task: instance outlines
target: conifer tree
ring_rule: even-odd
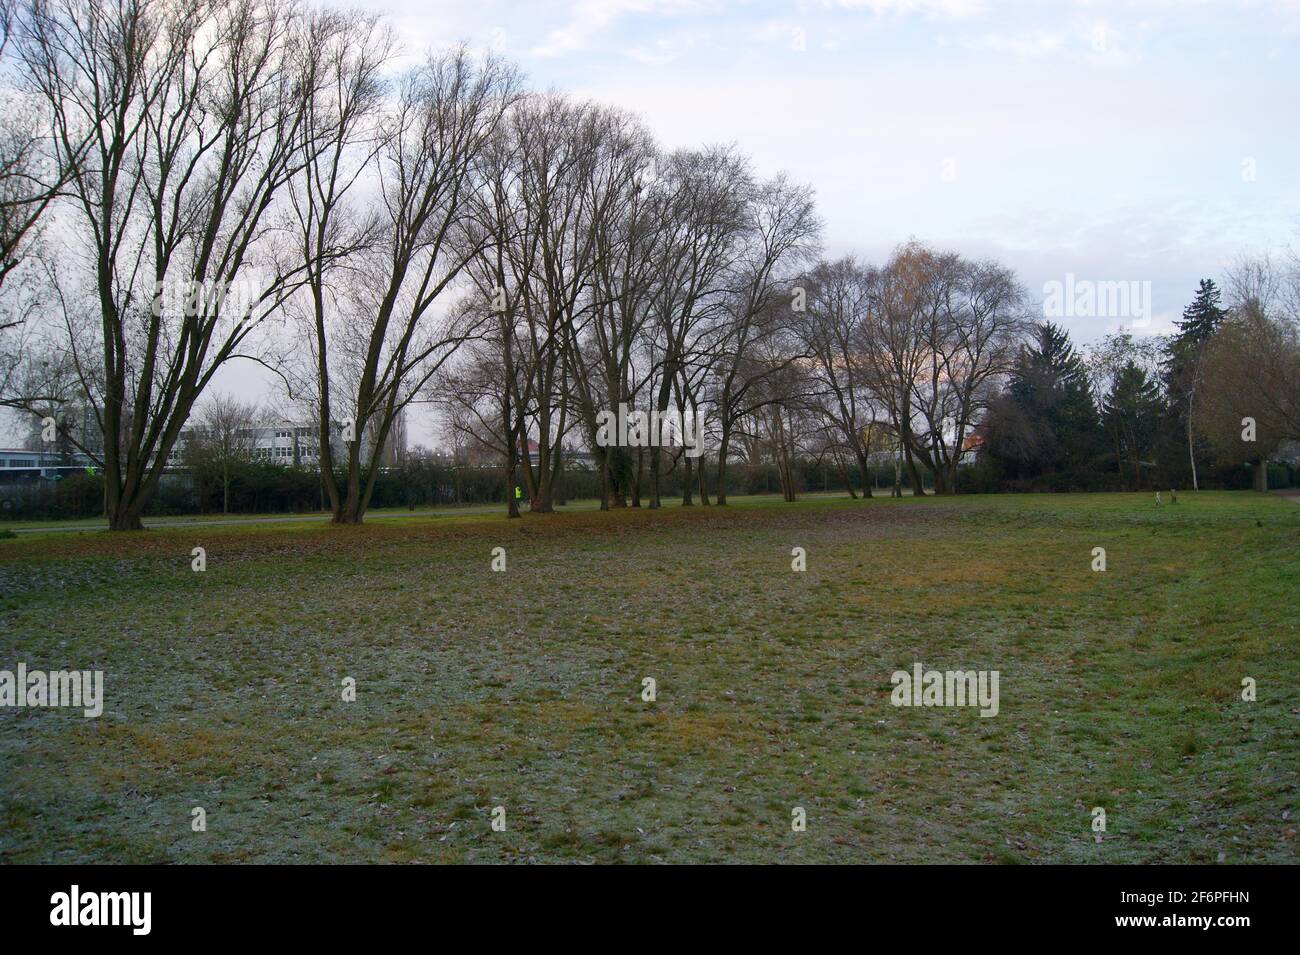
[[[1163,365],[1164,382],[1169,404],[1170,415],[1182,427],[1187,445],[1193,489],[1198,489],[1196,458],[1196,441],[1193,425],[1193,408],[1200,376],[1200,367],[1205,345],[1228,314],[1220,305],[1221,293],[1212,279],[1202,279],[1193,300],[1184,310],[1182,317],[1176,324],[1178,331],[1169,341],[1167,355]]]

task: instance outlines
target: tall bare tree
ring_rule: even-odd
[[[315,233],[305,229],[304,259],[314,262],[309,279],[321,438],[322,475],[337,524],[362,521],[378,475],[381,456],[397,416],[419,394],[460,344],[477,333],[483,322],[474,312],[456,313],[470,322],[447,322],[433,307],[466,266],[491,240],[474,222],[472,197],[478,187],[476,160],[497,132],[518,91],[517,71],[492,55],[479,61],[464,47],[434,56],[402,78],[390,113],[384,117],[374,162],[380,188],[373,240],[346,237],[341,253],[324,224],[329,209],[343,204],[340,195],[318,187],[302,192],[299,224],[316,223]],[[328,440],[340,391],[345,397],[346,480],[339,488]],[[346,262],[347,286],[327,294],[325,288],[335,270],[325,266],[329,258]],[[331,183],[335,160],[328,158],[311,166],[307,175],[315,183]],[[368,55],[347,66],[354,75],[362,62],[382,62]]]
[[[727,505],[726,480],[729,449],[738,423],[778,397],[772,389],[760,387],[769,377],[780,374],[787,365],[803,358],[796,350],[773,347],[775,340],[787,345],[793,338],[782,338],[789,325],[789,311],[794,301],[792,277],[817,250],[821,228],[810,189],[779,176],[758,186],[747,201],[745,245],[730,275],[724,318],[717,326],[709,349],[713,356],[713,395],[717,408],[719,431],[717,475],[717,504]]]
[[[628,449],[609,444],[601,447],[596,439],[600,413],[633,405],[645,382],[634,360],[642,329],[646,326],[652,291],[653,267],[662,232],[652,195],[653,185],[647,174],[656,156],[651,136],[639,121],[626,114],[610,111],[603,114],[597,149],[599,162],[591,166],[586,185],[590,193],[590,228],[594,235],[588,311],[566,326],[565,360],[587,440],[599,457],[602,477],[601,509],[624,505],[631,475]]]
[[[1024,292],[1011,272],[995,263],[969,261],[954,253],[940,253],[913,241],[897,251],[877,282],[865,355],[877,397],[888,408],[904,450],[913,493],[922,493],[918,462],[932,474],[936,493],[953,493],[967,433],[993,396],[995,383],[1008,372],[1029,327]]]
[[[495,240],[472,270],[479,294],[492,300],[491,310],[500,316],[495,336],[505,353],[505,380],[510,389],[502,413],[513,417],[512,436],[519,449],[508,463],[508,470],[517,463],[532,512],[551,512],[564,458],[564,441],[575,422],[573,375],[579,373],[570,349],[596,305],[596,272],[602,253],[602,229],[616,216],[627,195],[627,174],[636,164],[638,137],[627,132],[627,120],[619,112],[591,103],[577,103],[557,94],[531,95],[511,112],[506,141],[499,146],[491,177],[490,201],[481,211]]]
[[[1251,460],[1256,491],[1267,490],[1267,463],[1283,440],[1300,440],[1300,270],[1294,262],[1290,270],[1264,257],[1244,259],[1235,264],[1228,276],[1230,314],[1206,343],[1201,359],[1201,388],[1198,406],[1194,407],[1198,431],[1209,436],[1221,461],[1232,464]]]
[[[34,0],[25,10],[17,41],[25,79],[42,98],[58,164],[71,171],[66,184],[69,240],[61,250],[65,286],[81,279],[85,296],[61,288],[73,374],[97,416],[102,439],[106,513],[111,530],[135,530],[195,401],[221,365],[237,355],[264,318],[292,288],[300,270],[279,271],[265,259],[266,225],[277,199],[312,147],[299,135],[313,93],[302,72],[311,59],[299,9],[282,0]]]
[[[755,188],[748,160],[732,147],[714,147],[698,150],[678,150],[667,156],[660,170],[655,196],[662,238],[654,259],[651,324],[647,329],[655,410],[664,416],[676,393],[679,412],[698,418],[704,385],[714,356],[705,344],[710,329],[722,319],[730,279],[752,221],[750,204]],[[660,449],[650,448],[651,507],[659,506]],[[689,504],[689,480],[683,501]]]
[[[847,258],[831,263],[822,262],[799,281],[806,297],[803,311],[793,311],[794,329],[801,348],[810,356],[810,372],[817,387],[813,402],[824,422],[829,450],[834,454],[839,448],[846,449],[856,462],[861,479],[863,496],[871,496],[868,458],[873,438],[877,411],[866,384],[868,365],[864,351],[870,343],[866,332],[871,290],[869,274],[853,258]]]

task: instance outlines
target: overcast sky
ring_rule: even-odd
[[[1012,265],[1032,292],[1072,271],[1079,279],[1151,281],[1154,300],[1152,331],[1162,331],[1188,300],[1199,278],[1218,274],[1240,250],[1278,248],[1296,239],[1300,210],[1300,2],[976,2],[969,0],[828,0],[822,2],[671,0],[434,3],[397,1],[375,6],[393,12],[408,51],[460,39],[497,47],[520,63],[536,87],[556,86],[639,111],[667,146],[733,140],[753,156],[760,173],[785,170],[815,186],[826,225],[827,252],[879,259],[911,236],[973,254],[991,254]],[[1066,323],[1086,341],[1119,323]]]
[[[460,40],[497,48],[520,63],[534,87],[558,87],[637,111],[668,147],[734,141],[753,157],[759,173],[786,171],[814,186],[826,227],[826,252],[878,260],[911,236],[973,255],[991,255],[1013,266],[1036,299],[1054,279],[1151,282],[1152,320],[1141,332],[1166,332],[1203,277],[1218,277],[1237,254],[1294,245],[1300,228],[1300,2],[998,2],[994,0],[582,0],[533,2],[394,0],[373,7],[392,12],[408,53]],[[1084,343],[1133,322],[1103,316],[1062,321]]]
[[[1013,267],[1036,300],[1051,280],[1151,282],[1152,318],[1143,333],[1166,332],[1203,277],[1216,277],[1242,252],[1282,249],[1300,239],[1300,0],[1213,2],[998,2],[994,0],[464,0],[362,0],[360,7],[391,13],[407,56],[458,41],[497,49],[521,64],[533,88],[559,88],[639,112],[667,147],[734,141],[752,157],[761,175],[785,170],[816,188],[829,256],[853,253],[877,262],[910,236],[972,255],[993,256]],[[1085,343],[1132,321],[1103,317],[1064,319],[1076,341]],[[251,371],[232,368],[217,385],[242,382]],[[414,439],[429,443],[428,428],[415,421]]]

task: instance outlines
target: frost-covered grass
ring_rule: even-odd
[[[107,702],[97,721],[67,710],[0,709],[0,860],[16,862],[607,861],[912,861],[1295,862],[1300,764],[1300,505],[1246,493],[1200,494],[1155,510],[1150,494],[735,502],[739,506],[602,513],[583,511],[509,521],[492,514],[377,521],[362,528],[267,525],[154,529],[137,535],[82,534],[0,540],[0,669],[104,669]],[[975,709],[892,707],[890,674],[920,661],[928,668],[999,670],[1000,715],[983,719]],[[1098,845],[1090,827],[1092,807],[1106,807],[1108,832]],[[507,572],[491,572],[491,548],[506,548]],[[794,546],[807,549],[807,572],[791,572]],[[192,547],[207,549],[207,571],[191,571]],[[1257,702],[1240,700],[1242,678],[1257,680]],[[1095,546],[1107,548],[1107,572],[1090,570]],[[807,809],[807,831],[791,831],[793,807]],[[207,832],[191,831],[193,807],[205,807]],[[505,806],[506,831],[491,831],[492,807]],[[657,701],[642,701],[642,678],[656,679]],[[356,679],[357,701],[342,701],[343,678]]]

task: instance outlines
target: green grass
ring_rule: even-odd
[[[146,516],[143,523],[151,527],[179,527],[216,522],[225,523],[312,523],[329,517],[329,511],[309,511],[297,513],[279,513],[253,514],[239,513],[225,514],[218,512],[198,514]],[[403,507],[372,508],[367,515],[369,519],[408,518],[413,513],[420,517],[439,518],[494,515],[503,508],[498,504],[466,504],[435,507],[421,507],[415,510]],[[24,530],[51,530],[60,531],[104,529],[107,521],[101,516],[36,520],[4,521],[0,527]],[[598,501],[580,501],[569,505],[570,509],[595,509]]]
[[[0,667],[104,669],[107,703],[98,721],[59,709],[0,709],[0,860],[12,862],[692,861],[1105,862],[1295,862],[1298,791],[1300,505],[1251,493],[1189,494],[1157,510],[1148,494],[848,500],[739,500],[736,507],[566,513],[511,522],[486,513],[375,522],[362,528],[301,525],[170,527],[133,535],[43,535],[0,541]],[[983,720],[975,709],[891,707],[889,675],[918,661],[937,669],[998,669],[1001,713]],[[1108,832],[1098,844],[1090,828],[1092,807],[1105,806]],[[207,572],[190,571],[191,547],[207,548]],[[489,570],[494,546],[508,550],[508,573]],[[206,808],[208,832],[190,831],[192,807]],[[807,573],[790,571],[793,546],[807,549]],[[1091,549],[1106,547],[1108,571],[1091,572]],[[491,831],[491,809],[506,806],[507,831]],[[342,702],[340,680],[356,678],[358,701]],[[1257,702],[1239,699],[1245,676],[1258,680]],[[793,807],[807,809],[807,831],[790,831]],[[640,699],[645,676],[657,680],[657,702]]]
[[[311,511],[296,513],[237,514],[212,513],[179,515],[147,516],[143,519],[146,527],[161,528],[216,524],[241,524],[254,525],[267,523],[307,525],[329,519],[329,511]],[[370,508],[365,514],[368,521],[395,519],[458,519],[499,515],[505,506],[499,503],[430,506]],[[106,520],[102,516],[40,520],[0,521],[0,540],[6,528],[23,531],[96,532],[106,529]],[[781,494],[747,495],[734,502],[746,506],[784,503]],[[598,509],[598,500],[582,499],[568,502],[559,509],[565,513]],[[801,503],[806,504],[819,500],[841,502],[844,494],[816,492],[805,496]],[[903,492],[910,497],[909,489]]]

